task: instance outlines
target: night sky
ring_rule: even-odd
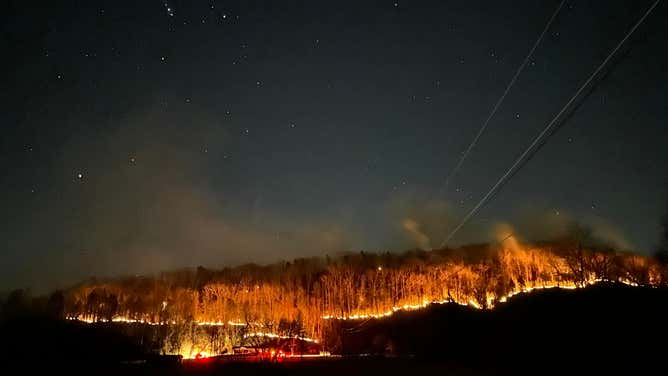
[[[15,0],[4,6],[0,15],[2,63],[0,128],[0,239],[0,288],[29,287],[37,291],[73,283],[86,277],[143,273],[196,265],[212,267],[354,251],[397,251],[438,246],[650,6],[652,1],[567,1],[487,129],[446,190],[443,185],[560,1],[481,2],[477,1],[56,1],[30,2]],[[666,52],[668,4],[661,3],[621,50],[595,87],[545,145],[448,244],[492,241],[499,228],[511,229],[522,240],[554,239],[574,220],[590,225],[596,235],[619,248],[650,255],[658,242],[661,217],[665,210],[668,151],[668,57]]]

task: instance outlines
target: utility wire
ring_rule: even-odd
[[[474,147],[487,128],[491,120],[494,116],[509,92],[528,63],[563,6],[566,0],[562,0],[551,16],[538,38],[520,66],[518,68],[515,74],[509,82],[500,98],[498,99],[474,138],[460,158],[458,162],[446,178],[443,186],[440,192],[447,191],[451,179],[455,176]]]
[[[523,160],[541,140],[545,134],[549,132],[561,116],[585,89],[617,52],[621,47],[657,6],[661,0],[656,0],[616,46],[576,92],[557,114],[535,138],[524,151],[503,175],[498,180],[491,188],[445,239],[440,245],[440,249],[469,221],[494,193],[497,188],[504,183],[504,182],[517,166],[521,164]]]

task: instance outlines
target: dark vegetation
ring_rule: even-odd
[[[56,369],[89,366],[103,367],[117,364],[126,359],[141,357],[143,353],[140,343],[109,326],[95,326],[64,320],[62,316],[62,303],[57,300],[62,293],[55,292],[50,299],[31,298],[19,289],[4,297],[2,307],[2,316],[0,320],[0,369],[21,371],[34,370],[43,368]],[[1,372],[0,374],[14,374]]]

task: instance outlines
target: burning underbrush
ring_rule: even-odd
[[[545,245],[523,246],[514,243],[506,247],[477,246],[429,251],[413,251],[402,254],[380,253],[345,254],[337,258],[320,258],[300,259],[263,266],[247,265],[219,270],[201,268],[168,272],[153,277],[132,277],[103,281],[89,281],[67,291],[65,295],[65,313],[69,319],[90,322],[135,323],[156,326],[161,330],[161,351],[192,357],[201,352],[212,354],[232,353],[235,346],[248,346],[258,339],[298,339],[306,343],[319,343],[325,348],[331,348],[327,334],[335,321],[380,318],[390,316],[399,311],[417,310],[433,304],[449,303],[469,306],[476,309],[492,309],[515,295],[548,288],[576,289],[604,281],[617,282],[635,286],[660,286],[668,282],[666,269],[654,260],[634,254],[622,254],[609,251],[586,249],[576,245]]]

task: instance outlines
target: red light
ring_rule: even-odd
[[[195,360],[204,360],[208,358],[209,356],[210,355],[206,352],[202,351],[203,352],[198,352],[195,356]]]

